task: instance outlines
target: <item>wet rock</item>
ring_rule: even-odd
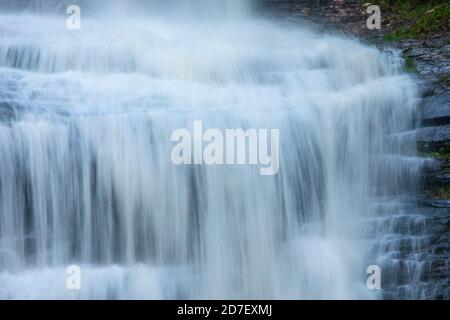
[[[450,200],[442,200],[439,199],[435,200],[429,200],[428,203],[431,206],[435,208],[450,208]]]
[[[422,76],[419,82],[418,83],[418,88],[422,98],[426,98],[435,95],[437,90],[435,82],[436,80],[434,76]],[[422,103],[422,106],[427,105],[426,103]]]
[[[424,126],[434,126],[445,125],[450,124],[450,90],[442,94],[430,96],[424,99],[421,108],[422,117]]]
[[[447,261],[444,259],[440,259],[438,260],[433,260],[430,264],[430,272],[433,278],[445,278],[447,275]]]
[[[433,254],[440,255],[448,254],[450,249],[448,246],[444,245],[439,245],[441,246],[435,246],[437,247],[433,248]]]
[[[445,187],[449,187],[450,185],[450,173],[438,173],[440,174],[429,176],[426,180],[428,185]]]
[[[421,151],[428,152],[432,152],[437,151],[442,152],[446,152],[450,151],[450,125],[444,125],[446,126],[428,127],[421,128],[416,131],[416,141],[418,146]]]
[[[450,125],[445,125],[447,126],[429,127],[422,128],[418,130],[417,129],[416,140],[419,142],[429,143],[440,142],[449,141],[450,139]]]

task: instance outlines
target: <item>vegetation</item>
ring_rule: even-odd
[[[434,199],[450,199],[450,188],[447,186],[439,186],[437,187],[433,187],[426,190],[426,193],[429,198]]]
[[[438,160],[450,160],[450,152],[449,154],[448,150],[443,150],[443,148],[442,148],[438,151],[432,151],[424,152],[420,152],[420,156],[422,157],[429,158],[434,158]]]
[[[383,12],[389,12],[389,15],[384,17],[388,19],[393,31],[385,36],[385,40],[389,41],[393,41],[411,38],[424,38],[432,34],[449,31],[450,13],[450,0],[381,0],[373,2],[381,6]]]
[[[438,82],[439,84],[444,85],[448,84],[450,81],[449,75],[448,74],[444,74],[439,77]]]
[[[450,160],[450,141],[446,141],[439,144],[440,145],[435,145],[428,143],[418,143],[417,147],[422,157],[433,157],[442,160]]]
[[[413,59],[409,57],[405,57],[404,60],[404,68],[406,72],[411,73],[417,73],[417,67],[415,62],[414,59]]]

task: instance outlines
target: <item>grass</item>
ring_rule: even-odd
[[[390,0],[373,1],[380,6],[383,12],[390,12],[389,18],[390,22],[393,27],[392,31],[383,38],[387,41],[395,41],[412,38],[424,38],[436,33],[449,31],[450,13],[450,0],[398,0],[396,1]]]

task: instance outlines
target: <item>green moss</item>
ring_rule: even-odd
[[[438,32],[444,32],[448,31],[450,18],[450,0],[398,0],[394,1],[385,0],[373,1],[380,6],[383,12],[389,12],[389,18],[392,25],[394,26],[392,31],[384,37],[386,41],[392,41],[413,38],[422,38]]]
[[[413,59],[409,57],[405,57],[404,62],[404,68],[406,72],[411,73],[416,73],[418,72],[416,64],[414,60],[415,59]]]
[[[450,186],[428,186],[425,190],[425,192],[428,198],[434,199],[449,200],[450,198]]]
[[[401,34],[397,33],[389,33],[385,35],[383,37],[385,41],[389,42],[402,40],[408,38],[408,36],[406,35]]]
[[[422,144],[418,144],[419,155],[422,157],[427,157],[434,158],[440,160],[450,160],[450,142],[446,141],[448,142],[441,143],[439,146],[433,145],[426,143]]]
[[[444,74],[440,76],[437,82],[438,83],[442,85],[447,85],[445,84],[449,83],[450,79],[448,74]]]
[[[447,159],[450,155],[446,154],[442,154],[438,152],[423,152],[419,154],[421,155],[419,156],[427,158],[432,158],[436,159],[441,160]]]
[[[435,188],[434,188],[433,192],[437,198],[442,199],[450,199],[450,187],[437,187]]]
[[[439,160],[449,160],[450,158],[450,150],[447,149],[443,147],[438,150],[434,151],[423,151],[419,152],[419,154],[421,157],[432,158]]]
[[[449,141],[445,141],[437,144],[420,142],[417,143],[417,147],[420,155],[423,157],[433,157],[439,159],[445,160],[449,160],[450,162],[450,143]]]

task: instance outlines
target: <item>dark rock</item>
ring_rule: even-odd
[[[416,140],[419,150],[426,152],[433,152],[437,151],[446,153],[450,152],[450,125],[446,125],[444,126],[430,127],[420,128],[416,130],[415,135]]]
[[[448,91],[439,95],[433,95],[424,99],[421,108],[423,123],[426,126],[445,125],[450,124],[450,92]]]
[[[425,76],[421,77],[421,81],[418,82],[418,87],[422,98],[433,96],[436,92],[437,91],[434,77],[428,77]],[[424,102],[422,105],[426,105]]]
[[[438,200],[429,200],[428,203],[430,205],[433,207],[438,208],[450,208],[450,200],[442,200],[436,199]]]
[[[426,181],[427,185],[442,187],[450,187],[450,173],[437,173],[439,174],[431,175],[426,177]]]
[[[441,142],[450,141],[450,125],[445,125],[447,126],[429,127],[421,128],[417,130],[416,135],[416,140],[419,142],[428,143]]]

